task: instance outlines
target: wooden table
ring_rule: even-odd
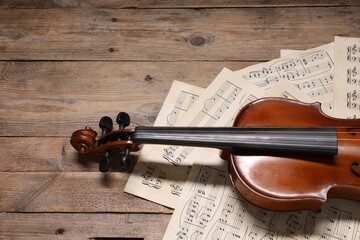
[[[293,1],[279,0],[260,1],[256,0],[145,1],[141,0],[126,1],[104,0],[80,1],[2,0],[0,4],[0,154],[0,239],[120,239],[124,238],[161,239],[171,216],[172,210],[122,192],[130,173],[116,171],[106,175],[99,174],[97,159],[78,156],[68,142],[72,132],[88,125],[98,130],[98,121],[103,114],[115,117],[119,111],[127,111],[132,118],[132,125],[152,125],[173,80],[178,80],[203,87],[207,86],[224,66],[234,70],[278,57],[280,48],[306,49],[332,42],[335,35],[360,37],[360,2],[353,0],[324,1],[300,0]]]

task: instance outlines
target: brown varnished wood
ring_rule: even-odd
[[[338,155],[327,157],[298,155],[288,156],[273,156],[249,155],[242,153],[233,154],[229,163],[229,170],[233,183],[243,197],[252,203],[263,208],[280,211],[303,209],[312,209],[318,212],[322,203],[326,201],[328,197],[342,197],[360,200],[360,178],[352,173],[350,167],[353,162],[360,161],[360,136],[357,130],[349,132],[347,126],[360,126],[360,120],[341,120],[328,117],[323,114],[318,103],[310,104],[301,103],[291,100],[269,99],[261,99],[246,106],[240,111],[233,125],[246,127],[255,126],[283,127],[300,126],[338,126],[339,150]]]
[[[114,142],[109,142],[105,144],[99,145],[96,140],[97,133],[89,127],[74,132],[71,137],[70,142],[73,147],[78,151],[83,154],[87,154],[100,155],[104,154],[106,151],[119,152],[124,152],[125,148],[129,148],[133,151],[140,151],[139,147],[131,141],[125,140],[118,140]],[[114,131],[110,133],[115,135],[118,131],[120,133],[133,132],[133,129],[124,129],[120,130]]]

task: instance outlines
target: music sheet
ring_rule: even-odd
[[[189,174],[189,178],[183,188],[181,196],[165,235],[163,239],[327,239],[360,240],[360,209],[357,202],[341,199],[332,199],[322,207],[321,213],[316,214],[310,211],[300,211],[283,213],[267,211],[253,206],[242,199],[235,191],[228,179],[227,166],[214,152],[196,149],[193,156],[198,156]],[[266,86],[267,90],[264,96],[280,96],[308,102],[315,101],[311,93],[305,96],[299,87],[290,81],[286,84],[280,79]],[[314,97],[322,101],[323,110],[328,114],[334,114],[333,94],[321,94],[320,98]],[[253,75],[257,80],[271,76],[265,70],[266,66],[259,65],[252,69],[261,69],[261,74],[266,72],[267,76]],[[327,63],[329,67],[325,74],[333,75],[333,66],[334,60],[332,56],[331,60],[332,64]],[[315,62],[318,56],[324,56],[324,54],[314,55],[319,53],[311,51]],[[203,165],[203,159],[207,159],[207,164]],[[251,71],[247,70],[249,77]],[[309,89],[317,87],[313,85]]]
[[[298,90],[296,87],[291,84],[287,82],[281,82],[283,83],[278,83],[274,85],[265,93],[264,97],[278,97],[300,101],[307,103],[313,103],[314,101],[311,97]]]
[[[255,207],[240,198],[229,182],[226,162],[218,158],[218,150],[171,146],[153,146],[142,152],[139,163],[136,167],[126,187],[126,191],[176,209],[163,239],[321,239],[360,240],[360,216],[358,203],[347,200],[332,200],[323,206],[321,214],[305,211],[300,211],[285,213],[270,212]],[[237,112],[244,104],[263,96],[269,96],[291,98],[306,102],[320,101],[324,112],[329,115],[340,116],[333,111],[334,107],[334,63],[338,61],[334,57],[334,44],[328,44],[318,48],[302,51],[283,58],[249,67],[234,73],[227,69],[223,70],[209,87],[197,99],[187,100],[189,106],[194,106],[182,116],[174,114],[177,121],[172,121],[171,125],[186,126],[230,126]],[[172,112],[173,106],[177,104],[175,99],[167,99],[166,113]],[[159,115],[158,121],[164,125],[164,120],[173,118]],[[350,56],[354,57],[357,51],[352,51]],[[256,87],[249,85],[248,82],[255,83]],[[193,168],[187,167],[195,162]],[[189,179],[185,182],[189,173]]]
[[[231,126],[232,122],[240,108],[246,104],[264,95],[262,90],[250,83],[244,79],[238,79],[234,73],[225,67],[211,84],[207,87],[205,92],[197,100],[194,105],[179,121],[176,126],[202,126],[206,127],[225,126]],[[194,147],[174,146],[156,146],[152,148],[152,152],[148,153],[145,160],[154,163],[160,164],[162,169],[176,179],[181,179],[187,176],[188,172],[193,160],[191,156]]]
[[[336,61],[335,70],[335,90],[335,109],[339,116],[339,117],[350,118],[360,118],[360,38],[355,38],[335,37],[335,57]]]
[[[334,93],[332,94],[325,94],[327,95],[321,97],[321,102],[320,100],[322,110],[326,115],[336,117],[336,111],[335,113],[334,108]],[[280,50],[280,55],[282,58],[296,53],[300,53],[304,50],[283,49]],[[302,95],[302,100],[301,98],[293,97],[293,98],[298,100],[301,99],[300,101],[311,103],[316,102],[320,102],[316,99],[312,99],[314,98],[309,99],[304,95]],[[334,75],[334,70],[336,66],[336,64],[334,64],[334,66],[332,70],[332,74]],[[334,92],[336,91],[335,84],[335,80],[334,82]],[[286,97],[286,95],[282,97]],[[337,117],[341,117],[339,116],[337,116]],[[335,60],[335,55],[334,58]],[[334,78],[335,79],[335,75]]]
[[[186,180],[187,176],[182,178],[172,179],[168,172],[163,171],[159,165],[145,160],[148,154],[152,151],[153,145],[146,145],[142,147],[140,156],[131,175],[128,180],[124,190],[126,192],[149,200],[172,208],[175,208],[179,198],[183,185]],[[182,117],[195,102],[205,89],[177,81],[174,81],[154,124],[154,126],[174,126],[178,120]]]
[[[216,153],[197,149],[195,154],[199,159],[195,161],[185,185],[180,199],[171,219],[163,239],[223,239],[242,240],[249,239],[253,240],[260,239],[298,239],[356,240],[360,239],[360,209],[357,202],[346,200],[335,199],[331,200],[323,206],[321,213],[317,213],[309,211],[275,212],[264,210],[256,207],[243,200],[237,193],[229,181],[226,161],[221,160]],[[205,158],[209,164],[204,167],[203,163]]]
[[[281,49],[280,52],[280,57],[284,57],[297,53],[301,52],[302,50],[286,49]]]
[[[131,176],[128,181],[125,188],[125,192],[144,198],[168,207],[175,208],[188,175],[178,176],[175,177],[171,171],[163,171],[163,164],[156,163],[146,160],[149,154],[154,146],[145,145],[143,148],[140,156]],[[167,125],[176,125],[176,121],[169,123],[167,119],[176,119],[171,116],[181,108],[183,115],[189,107],[194,104],[189,104],[183,105],[183,99],[196,97],[202,93],[203,89],[196,88],[189,85],[178,82],[174,82],[155,123],[156,126]],[[289,83],[275,84],[271,90],[267,91],[265,96],[270,97],[281,97],[299,100],[306,102],[312,102],[312,99],[308,96],[297,90],[294,86]],[[232,123],[234,115],[226,122]],[[185,92],[188,97],[183,96]],[[187,101],[188,103],[192,103],[194,101]],[[177,119],[181,118],[180,114]],[[184,105],[180,108],[178,107]]]
[[[145,146],[141,153],[140,157],[125,187],[125,192],[153,201],[168,207],[175,208],[181,192],[183,184],[186,180],[190,168],[186,165],[171,165],[163,155],[169,154],[169,149],[179,148],[179,151],[190,153],[193,149],[175,146],[160,146],[158,145],[149,147]],[[233,119],[240,108],[247,103],[256,99],[264,93],[246,81],[237,81],[233,76],[233,72],[228,69],[224,69],[206,90],[206,94],[201,95],[202,91],[196,90],[196,105],[194,99],[190,102],[193,110],[181,119],[188,125],[201,126],[231,125]],[[177,96],[184,91],[184,86],[177,82],[173,87],[169,93],[155,123],[157,126],[164,125],[171,117],[176,109],[182,109],[182,115],[189,109],[190,104],[185,107],[178,108],[178,104],[185,102],[178,97],[169,97],[172,96]],[[190,90],[191,86],[187,86],[187,93],[194,93],[194,90]],[[170,124],[179,126],[178,121],[174,121]],[[200,119],[201,123],[193,124]],[[182,117],[177,115],[177,120]],[[185,158],[190,158],[186,155]]]
[[[332,103],[334,83],[333,69],[334,65],[334,43],[330,43],[319,47],[307,50],[296,52],[290,55],[264,63],[254,65],[235,72],[241,77],[251,82],[257,86],[264,89],[269,89],[276,83],[289,82],[295,86],[299,90],[313,98],[313,102],[327,103],[323,107],[332,107]],[[331,113],[331,109],[326,109],[327,112]]]

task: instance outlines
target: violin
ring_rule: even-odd
[[[242,197],[252,204],[265,209],[279,211],[306,210],[320,211],[321,206],[330,197],[339,197],[360,201],[360,120],[350,119],[338,119],[327,116],[321,111],[320,103],[309,104],[287,99],[271,98],[263,98],[250,103],[241,109],[235,119],[232,127],[152,127],[140,126],[133,128],[126,128],[130,123],[130,117],[125,113],[121,113],[116,117],[121,129],[113,131],[112,120],[108,117],[103,117],[100,121],[99,125],[102,130],[102,136],[97,139],[97,133],[89,127],[74,132],[71,137],[71,145],[82,154],[87,154],[103,156],[100,161],[99,170],[105,172],[109,170],[111,153],[118,152],[124,152],[122,162],[126,168],[129,164],[129,154],[133,151],[140,151],[140,144],[159,144],[217,148],[221,150],[221,157],[228,162],[230,179],[234,186]]]

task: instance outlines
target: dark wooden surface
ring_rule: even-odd
[[[2,0],[0,4],[0,223],[0,239],[113,239],[130,238],[161,239],[171,215],[172,210],[122,192],[130,173],[114,172],[105,176],[97,172],[97,160],[80,157],[69,145],[69,137],[73,131],[88,125],[96,127],[101,116],[106,115],[115,116],[120,111],[127,111],[132,116],[132,125],[152,125],[173,80],[178,80],[203,87],[207,86],[224,66],[236,70],[260,62],[276,58],[281,48],[304,49],[332,42],[335,35],[360,37],[360,1],[311,1],[307,0],[287,1],[228,0],[224,1],[155,1],[104,1],[50,1]]]

